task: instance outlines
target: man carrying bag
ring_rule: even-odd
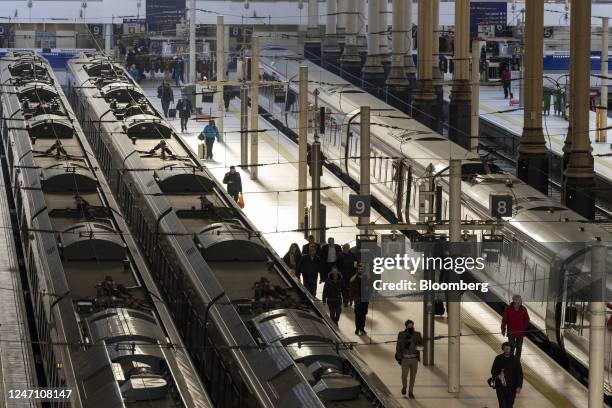
[[[401,375],[402,385],[401,394],[406,395],[407,381],[408,374],[410,374],[410,380],[408,390],[409,398],[414,399],[413,389],[418,368],[418,363],[420,358],[418,348],[422,347],[423,343],[421,333],[416,331],[415,332],[413,320],[407,320],[405,323],[405,330],[399,332],[396,344],[396,351],[395,358],[401,366]]]

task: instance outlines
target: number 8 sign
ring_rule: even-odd
[[[349,196],[349,216],[354,217],[369,217],[371,209],[371,201],[369,195],[359,195],[353,194]]]
[[[496,218],[507,217],[511,217],[513,208],[513,197],[510,195],[490,195],[490,212],[491,216]]]

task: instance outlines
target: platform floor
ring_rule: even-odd
[[[501,85],[489,85],[480,87],[480,117],[509,132],[518,136],[522,135],[524,119],[524,110],[517,106],[510,106],[508,99],[504,99],[503,89]],[[596,116],[594,112],[590,112],[590,137],[593,150],[595,171],[599,176],[612,181],[612,156],[602,157],[601,155],[612,154],[612,131],[608,130],[608,143],[595,143]],[[558,155],[563,155],[562,150],[567,133],[568,121],[561,116],[554,115],[554,107],[551,106],[550,115],[543,115],[543,130],[548,148]],[[446,86],[444,90],[444,97],[448,102],[450,93],[450,86]],[[516,98],[519,94],[519,84],[513,84],[513,93]],[[447,76],[448,81],[452,80],[452,76]],[[612,125],[612,118],[607,121]]]
[[[490,367],[504,340],[500,333],[500,319],[489,307],[478,302],[465,302],[462,308],[461,375],[462,391],[456,395],[447,392],[447,342],[444,338],[435,342],[435,365],[429,367],[419,366],[415,388],[416,401],[401,397],[400,369],[393,357],[397,332],[403,329],[403,322],[409,318],[415,321],[417,328],[422,328],[422,302],[397,302],[383,301],[370,304],[366,328],[368,335],[361,337],[354,335],[354,315],[351,309],[344,309],[340,321],[340,329],[346,340],[358,342],[357,349],[367,363],[406,407],[433,407],[444,406],[448,408],[497,407],[496,393],[487,386],[486,381],[490,376]],[[292,241],[301,245],[305,243],[301,233],[293,232],[298,223],[297,193],[297,146],[274,129],[259,134],[259,162],[267,164],[259,168],[259,180],[251,180],[248,171],[241,171],[245,201],[244,210],[271,245],[282,257]],[[516,401],[515,407],[587,407],[587,390],[527,340],[523,349],[523,363],[525,382],[523,391]],[[353,192],[325,169],[321,185],[335,187],[322,192],[322,201],[327,207],[327,236],[333,236],[339,244],[354,241],[356,233],[355,220],[347,216],[348,195]],[[214,160],[204,162],[220,181],[230,165],[239,163],[240,154],[238,105],[233,101],[230,112],[226,112],[224,141],[214,145]],[[197,136],[205,124],[191,120],[183,137],[193,149],[197,150]],[[445,336],[447,332],[447,319],[443,317],[436,319],[435,327],[436,335]],[[159,106],[156,96],[157,83],[144,83],[147,94]],[[260,118],[259,129],[272,129],[268,123]],[[181,128],[176,118],[172,123],[176,130]],[[380,219],[379,215],[373,212],[372,220]]]
[[[31,389],[37,386],[32,352],[26,314],[17,255],[13,237],[7,197],[3,186],[0,190],[0,311],[0,363],[0,406],[9,408],[26,407],[37,407],[41,405],[34,400],[18,399],[8,399],[8,390],[19,390]],[[0,167],[0,179],[3,184],[2,170]]]

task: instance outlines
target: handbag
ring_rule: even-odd
[[[496,388],[495,379],[492,377],[491,377],[487,380],[487,384],[490,388],[494,389]]]
[[[244,200],[243,198],[243,194],[241,193],[239,193],[237,204],[242,210],[245,206]]]

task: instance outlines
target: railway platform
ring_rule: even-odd
[[[383,301],[370,303],[366,326],[367,336],[354,335],[354,315],[351,309],[344,308],[338,324],[346,341],[355,343],[355,347],[365,362],[383,380],[404,407],[430,407],[445,406],[449,408],[478,407],[494,407],[498,405],[495,393],[486,383],[492,362],[504,339],[500,332],[500,317],[487,305],[472,299],[463,303],[461,334],[461,393],[452,394],[447,392],[447,321],[445,317],[435,318],[435,334],[441,338],[434,345],[435,360],[433,366],[419,366],[413,400],[401,396],[400,368],[394,359],[396,337],[406,319],[414,320],[418,331],[422,326],[423,307],[420,301]],[[301,232],[297,232],[297,183],[298,171],[297,146],[260,117],[259,128],[267,131],[259,133],[259,169],[257,181],[251,180],[248,171],[240,169],[245,201],[244,211],[276,251],[282,256],[293,241],[301,245],[306,242]],[[528,340],[524,341],[522,360],[525,381],[522,393],[517,399],[514,407],[587,407],[587,389]],[[327,236],[334,237],[338,244],[354,241],[358,230],[355,226],[355,219],[348,217],[348,197],[353,191],[325,169],[321,181],[322,191],[322,202],[327,208]],[[230,166],[240,162],[239,106],[234,100],[224,118],[224,141],[214,145],[214,159],[203,162],[220,181]],[[193,150],[197,151],[197,136],[207,123],[190,120],[187,132],[181,134]],[[148,97],[159,107],[156,91],[158,83],[150,82],[143,84]],[[383,223],[382,217],[373,210],[371,220]],[[178,118],[171,122],[178,132],[180,127]],[[323,285],[319,285],[317,293],[321,295]],[[180,92],[175,89],[175,100]]]

